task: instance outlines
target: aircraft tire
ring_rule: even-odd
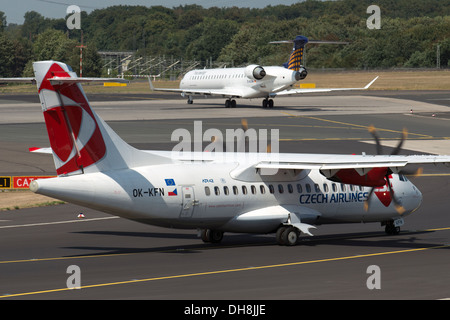
[[[201,237],[202,241],[206,243],[210,242],[210,230],[208,229],[203,229],[201,232]]]
[[[288,246],[293,246],[297,244],[299,234],[297,229],[294,227],[290,226],[285,229],[281,236],[283,242]]]
[[[222,241],[223,237],[223,232],[221,231],[208,229],[204,229],[203,231],[202,229],[201,237],[204,243],[219,243]]]
[[[268,99],[264,99],[262,103],[262,107],[265,108],[269,107],[268,106]]]
[[[395,227],[393,223],[388,223],[385,227],[385,233],[389,235],[398,235],[400,232],[400,227]]]
[[[287,227],[286,226],[282,226],[278,228],[276,232],[276,240],[279,245],[285,245],[285,241],[284,243],[282,235],[283,234]]]
[[[273,99],[269,99],[268,102],[268,106],[269,108],[273,108],[274,107],[274,103]]]

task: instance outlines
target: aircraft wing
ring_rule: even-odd
[[[320,170],[325,176],[330,177],[334,175],[337,171],[344,169],[353,169],[361,175],[365,174],[373,168],[390,168],[392,172],[398,172],[407,165],[442,164],[450,166],[450,155],[412,155],[408,156],[396,155],[338,155],[316,154],[300,155],[297,157],[293,154],[282,154],[278,155],[274,154],[270,158],[259,161],[253,168],[260,169],[310,170],[313,169]]]
[[[183,95],[210,95],[226,97],[233,98],[238,98],[242,97],[242,93],[225,89],[191,89],[165,88],[155,88],[149,76],[148,78],[149,84],[152,91],[156,91],[175,92],[181,93]]]
[[[370,82],[364,87],[358,88],[319,88],[297,89],[289,89],[274,93],[271,94],[272,97],[278,96],[289,95],[297,94],[314,93],[330,92],[335,91],[347,91],[362,90],[366,90],[378,79],[378,75]]]

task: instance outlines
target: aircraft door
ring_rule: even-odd
[[[198,203],[198,200],[195,200],[195,198],[194,187],[190,186],[184,186],[181,188],[182,192],[182,206],[180,214],[180,218],[188,218],[192,217],[195,207]]]

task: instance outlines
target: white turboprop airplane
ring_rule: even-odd
[[[339,44],[343,42],[323,41],[309,41],[305,36],[297,36],[295,40],[283,41],[275,41],[271,43],[294,43],[294,47],[289,60],[284,66],[270,66],[250,65],[246,67],[238,68],[199,69],[190,71],[182,78],[179,89],[154,88],[149,76],[150,88],[154,91],[180,92],[183,97],[188,96],[188,104],[193,104],[193,96],[197,95],[210,96],[219,96],[227,98],[225,102],[225,107],[236,107],[236,98],[248,99],[263,98],[262,107],[274,107],[273,97],[280,96],[297,94],[355,90],[365,90],[369,88],[378,77],[374,79],[364,87],[360,88],[322,88],[298,89],[293,87],[295,83],[306,78],[307,74],[307,70],[302,64],[303,53],[306,43],[330,43]]]
[[[421,203],[422,194],[400,171],[409,164],[450,163],[450,156],[352,155],[207,152],[182,153],[167,151],[146,151],[135,149],[121,139],[91,108],[81,86],[81,82],[99,80],[79,78],[66,64],[52,61],[43,61],[32,64],[51,147],[40,151],[53,154],[58,177],[32,181],[30,189],[34,192],[143,223],[172,228],[188,228],[201,230],[202,239],[206,242],[220,243],[224,232],[255,233],[275,233],[279,245],[295,245],[300,233],[311,235],[310,229],[320,224],[343,223],[382,222],[388,233],[398,233],[404,217],[416,210]],[[400,146],[393,153],[398,153]]]

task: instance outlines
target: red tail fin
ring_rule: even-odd
[[[52,61],[36,62],[34,66],[38,88],[50,143],[53,151],[56,168],[58,175],[79,172],[83,172],[84,168],[88,167],[102,158],[106,152],[106,147],[102,135],[95,117],[83,92],[80,85],[76,83],[57,82],[54,78],[67,78],[76,77],[74,73],[64,64]]]

